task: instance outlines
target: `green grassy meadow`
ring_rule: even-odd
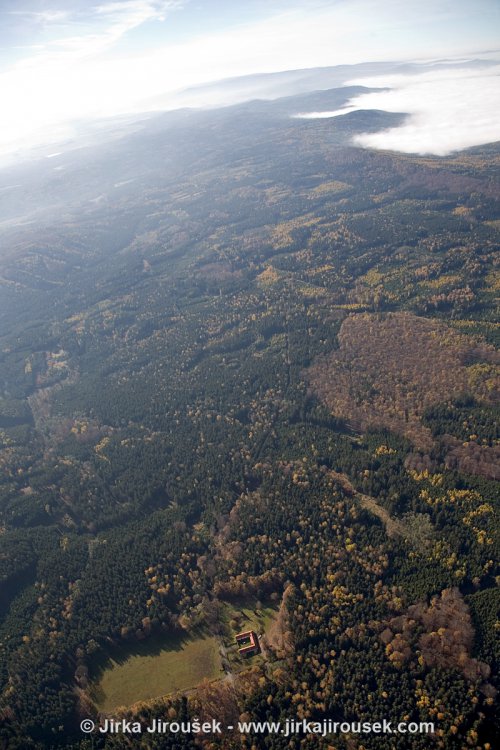
[[[139,643],[132,651],[115,654],[107,660],[105,668],[101,670],[92,687],[91,694],[98,709],[105,712],[113,710],[121,706],[128,706],[141,701],[145,701],[171,693],[195,687],[205,679],[214,679],[220,676],[221,667],[217,640],[213,637],[205,634],[190,638],[170,637],[168,641]]]

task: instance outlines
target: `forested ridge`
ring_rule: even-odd
[[[353,149],[346,140],[357,128],[356,118],[302,122],[261,103],[207,115],[202,129],[197,115],[155,140],[155,171],[109,201],[68,210],[36,232],[28,226],[6,234],[10,250],[0,262],[2,336],[0,342],[0,747],[33,750],[46,747],[196,747],[195,737],[165,737],[81,739],[79,719],[99,714],[90,693],[93,665],[119,646],[205,628],[216,634],[222,608],[245,597],[281,604],[265,660],[228,680],[123,711],[144,721],[164,710],[174,718],[225,713],[230,717],[435,721],[437,734],[383,738],[338,736],[319,741],[338,749],[494,748],[499,729],[495,705],[498,685],[498,362],[499,152],[496,145],[445,158],[423,158]],[[312,747],[311,737],[216,738],[214,747]],[[183,169],[172,160],[176,143],[187,161]]]

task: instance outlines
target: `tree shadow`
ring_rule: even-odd
[[[99,691],[98,686],[104,673],[118,665],[124,665],[131,657],[156,657],[166,651],[181,652],[189,642],[211,636],[209,629],[205,626],[196,626],[190,632],[182,631],[173,631],[169,633],[154,633],[141,641],[128,640],[115,643],[107,643],[103,649],[92,656],[89,666],[90,680],[93,687],[91,691],[93,699],[100,702],[94,698],[95,690]]]

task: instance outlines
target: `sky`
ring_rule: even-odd
[[[3,111],[0,120],[0,153],[67,136],[74,121],[143,111],[154,98],[196,84],[247,74],[383,60],[420,60],[490,56],[499,45],[500,0],[314,0],[299,3],[294,0],[92,0],[0,0],[0,93]],[[477,77],[467,90],[471,95],[480,91],[485,81]],[[402,98],[384,101],[389,109],[401,103]],[[418,88],[421,97],[428,94],[433,81],[427,81],[428,88]],[[395,81],[396,91],[405,91],[405,82]],[[412,96],[403,97],[411,113]],[[425,108],[418,116],[429,117]],[[384,147],[375,141],[372,147]]]

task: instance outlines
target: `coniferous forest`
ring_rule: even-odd
[[[270,748],[330,747],[339,750],[494,749],[500,732],[497,715],[499,619],[498,556],[499,466],[499,338],[500,150],[496,144],[441,158],[370,151],[350,145],[353,133],[394,123],[399,116],[360,112],[331,120],[293,120],[288,99],[158,117],[151,132],[137,133],[87,153],[68,170],[39,178],[56,205],[36,223],[5,226],[0,274],[0,748]],[[433,734],[291,736],[224,733],[220,736],[81,734],[80,720],[124,717],[145,724],[159,715],[172,719],[269,720],[434,722]],[[168,661],[164,686],[152,695],[141,694],[139,671],[120,680],[129,692],[110,709],[105,699],[113,670],[169,657],[174,642],[186,649],[184,684],[169,682],[181,667]],[[233,645],[235,632],[258,629],[262,652],[244,660]],[[119,187],[96,198],[78,192],[107,172]],[[349,92],[322,92],[331,109]]]

